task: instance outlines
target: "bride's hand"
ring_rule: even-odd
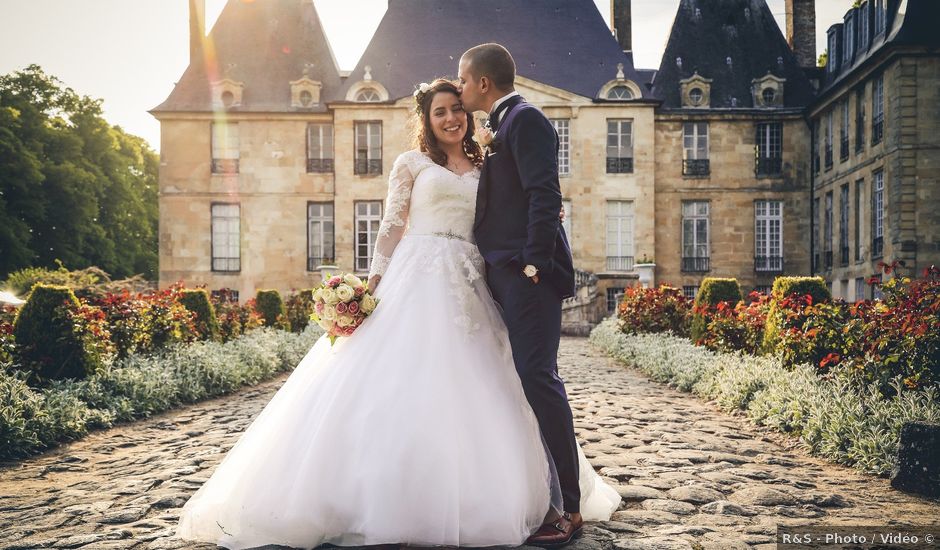
[[[367,285],[370,292],[374,293],[381,279],[381,275],[374,275],[369,278]]]

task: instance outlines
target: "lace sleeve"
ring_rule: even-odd
[[[390,173],[388,193],[385,203],[385,209],[382,221],[380,225],[373,255],[369,277],[376,275],[383,275],[390,263],[393,252],[405,232],[409,212],[411,193],[414,181],[413,171],[404,157],[410,153],[405,153],[397,158]]]

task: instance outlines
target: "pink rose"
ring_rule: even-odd
[[[362,296],[365,292],[366,291],[365,287],[361,286],[357,286],[354,290],[356,298]]]
[[[332,288],[337,288],[342,281],[342,278],[338,276],[334,276],[329,279],[327,284]]]
[[[349,303],[346,309],[350,314],[355,315],[359,312],[360,308],[359,307],[359,303],[354,301]]]
[[[315,304],[315,308],[318,314],[322,314],[324,310],[324,305],[322,302],[318,302]]]
[[[347,304],[340,302],[335,307],[337,313],[346,313],[348,308]]]

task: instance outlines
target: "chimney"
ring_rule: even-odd
[[[815,29],[816,25],[815,0],[786,0],[786,23],[787,39],[791,49],[794,53],[799,65],[804,68],[815,68],[817,63]]]
[[[632,20],[631,11],[631,0],[611,0],[611,26],[621,48],[624,52],[628,52],[632,51],[632,31],[631,24]]]
[[[205,0],[189,0],[190,24],[190,63],[201,62],[203,43],[206,34],[205,23],[205,15],[206,11],[205,4]]]

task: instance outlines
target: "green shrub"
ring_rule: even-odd
[[[56,260],[58,268],[54,270],[41,267],[32,267],[23,269],[10,273],[3,286],[9,289],[18,296],[22,296],[32,289],[37,283],[42,283],[47,285],[66,286],[74,290],[110,281],[108,274],[96,267],[91,267],[83,270],[71,271],[65,268],[61,261]]]
[[[17,344],[17,356],[23,367],[33,372],[35,381],[66,378],[81,378],[104,370],[110,344],[110,340],[103,314],[100,310],[81,304],[69,288],[39,283],[33,287],[27,301],[18,312],[14,325],[14,337]]]
[[[257,290],[255,309],[261,316],[266,327],[272,327],[284,330],[290,330],[290,325],[288,321],[286,306],[280,294],[277,290]]]
[[[694,342],[700,342],[706,337],[708,325],[711,319],[711,309],[724,302],[732,308],[742,299],[741,289],[736,279],[732,278],[720,278],[708,277],[703,280],[695,298],[691,327],[691,337]]]
[[[306,328],[315,309],[313,297],[313,289],[302,289],[290,295],[286,301],[287,318],[292,332],[301,332]]]
[[[208,292],[204,289],[182,289],[179,296],[179,300],[185,308],[195,315],[195,328],[199,339],[217,341],[221,340],[219,324],[213,307],[210,301]]]
[[[766,322],[762,347],[765,353],[774,354],[780,351],[778,347],[783,332],[793,328],[802,330],[805,319],[801,312],[795,311],[797,305],[793,299],[808,296],[808,305],[824,302],[831,300],[831,295],[822,277],[777,277],[774,282],[771,295],[771,301]]]
[[[212,302],[219,322],[222,341],[227,342],[263,326],[263,320],[255,309],[254,299],[249,300],[245,305],[240,305],[230,289],[222,289],[217,293],[213,293]]]

